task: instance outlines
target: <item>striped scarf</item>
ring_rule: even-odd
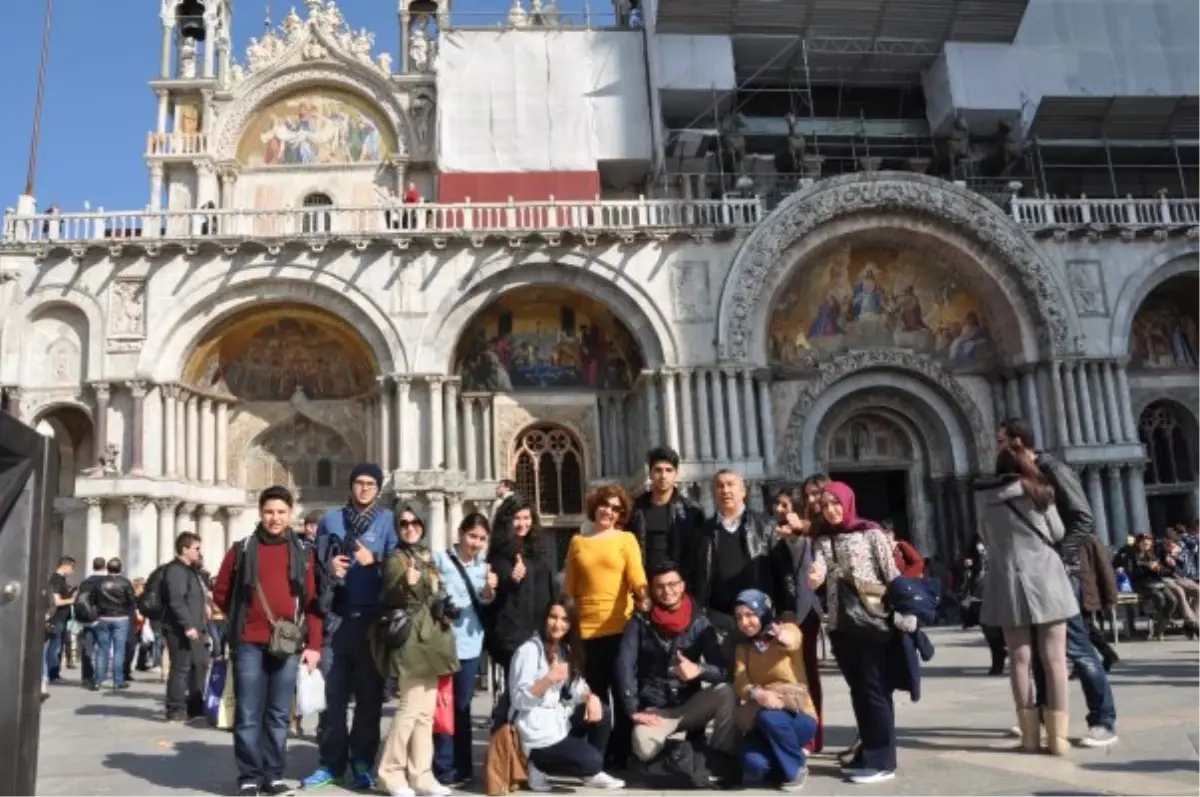
[[[349,551],[353,551],[353,544],[368,532],[376,517],[376,505],[372,504],[360,511],[356,509],[352,503],[348,503],[343,509],[343,519],[346,532],[345,542]]]

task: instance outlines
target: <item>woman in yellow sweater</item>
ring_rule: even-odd
[[[624,627],[636,607],[645,602],[647,582],[637,537],[621,528],[630,515],[632,503],[628,493],[617,484],[608,484],[601,487],[587,497],[587,517],[594,524],[590,532],[572,537],[566,559],[563,593],[575,601],[579,611],[580,632],[585,654],[584,677],[594,695],[607,706],[616,695],[615,666]],[[610,769],[624,768],[629,752],[632,724],[624,710],[622,700],[613,699],[612,707],[614,726],[606,753],[605,766]]]
[[[734,718],[745,734],[742,751],[743,769],[750,776],[778,785],[785,791],[800,791],[807,778],[805,746],[813,739],[818,726],[817,713],[809,693],[802,649],[802,633],[798,626],[790,622],[776,623],[771,599],[759,590],[750,589],[740,593],[736,599],[734,616],[739,630],[749,641],[739,645],[735,654],[734,691],[743,702]]]

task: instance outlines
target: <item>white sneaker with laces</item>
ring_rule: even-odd
[[[420,797],[449,797],[453,791],[450,788],[441,784],[435,784],[424,789],[416,790],[416,794]]]
[[[539,770],[532,762],[529,762],[527,768],[527,786],[530,791],[537,792],[551,792],[551,786],[546,775]]]
[[[802,767],[799,771],[794,779],[780,786],[781,791],[792,793],[798,792],[802,790],[806,784],[808,776],[808,771],[806,767]]]
[[[416,797],[416,793],[413,789],[406,787],[397,789],[388,792],[391,797]]]
[[[584,788],[604,790],[619,790],[624,788],[625,782],[610,775],[604,772],[601,772],[583,781]]]
[[[1091,726],[1084,737],[1081,738],[1079,742],[1080,746],[1090,748],[1102,748],[1107,747],[1115,743],[1119,739],[1114,731],[1102,726]]]
[[[862,769],[849,776],[849,780],[853,783],[863,785],[875,784],[891,780],[895,777],[895,772],[869,769]]]

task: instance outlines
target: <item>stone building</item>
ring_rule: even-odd
[[[167,557],[179,530],[198,529],[209,561],[253,527],[256,491],[275,482],[294,486],[304,509],[341,504],[352,464],[375,459],[387,471],[389,499],[419,506],[439,546],[467,511],[489,511],[497,479],[515,478],[562,540],[581,525],[585,490],[606,479],[641,487],[645,449],[661,441],[682,452],[684,480],[697,499],[711,504],[707,477],[723,466],[745,473],[759,507],[771,490],[822,470],[855,484],[864,514],[892,521],[928,555],[950,559],[971,536],[970,479],[991,468],[995,422],[1014,413],[1031,418],[1040,442],[1080,470],[1105,541],[1197,516],[1197,201],[1165,195],[1043,200],[1013,172],[1000,195],[972,175],[937,171],[919,159],[866,158],[838,174],[809,159],[792,186],[771,198],[748,168],[742,134],[716,131],[715,173],[645,180],[665,163],[662,125],[641,122],[669,96],[661,81],[625,76],[617,95],[595,99],[603,76],[563,78],[555,96],[530,101],[559,132],[542,132],[537,114],[472,130],[462,115],[481,102],[471,52],[530,47],[558,58],[644,51],[680,43],[647,27],[573,25],[515,3],[507,36],[455,27],[448,6],[425,0],[400,7],[400,57],[376,53],[372,34],[352,29],[333,2],[310,0],[236,58],[231,43],[232,0],[164,4],[157,119],[147,141],[150,203],[133,212],[38,212],[31,196],[5,215],[0,256],[0,384],[6,409],[60,442],[59,549],[82,557],[121,554],[139,576]],[[493,117],[544,76],[523,83],[494,60]],[[561,150],[570,126],[584,154]],[[629,117],[632,129],[594,132]],[[737,180],[724,185],[727,152]]]

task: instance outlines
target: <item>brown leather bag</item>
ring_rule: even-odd
[[[485,758],[484,788],[487,795],[504,797],[519,789],[527,780],[527,763],[521,748],[516,728],[512,723],[504,723],[492,734]]]

